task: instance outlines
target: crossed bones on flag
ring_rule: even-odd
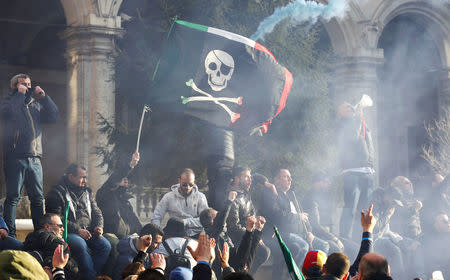
[[[228,97],[215,97],[208,93],[198,88],[192,78],[186,82],[186,86],[191,87],[195,91],[205,96],[197,96],[187,97],[181,96],[182,104],[185,104],[189,102],[193,102],[198,101],[198,102],[207,101],[213,102],[223,108],[229,115],[232,123],[233,123],[240,118],[240,114],[232,111],[227,105],[221,102],[229,102],[234,103],[241,107],[242,103],[242,96],[236,98]]]

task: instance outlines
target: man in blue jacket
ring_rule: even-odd
[[[8,228],[2,217],[0,217],[0,251],[7,250],[22,250],[23,246],[22,242],[19,241],[14,238],[8,236]]]
[[[42,149],[42,124],[47,123],[55,123],[58,117],[58,108],[52,100],[39,85],[32,89],[30,76],[23,74],[18,74],[11,79],[10,84],[12,92],[4,99],[0,105],[0,117],[3,122],[3,130],[2,132],[3,140],[4,169],[6,185],[6,199],[4,205],[4,219],[10,231],[9,235],[15,238],[16,234],[15,222],[16,214],[16,207],[19,201],[22,188],[25,183],[31,206],[31,212],[33,223],[35,229],[39,228],[39,221],[43,214],[43,176],[41,163]]]

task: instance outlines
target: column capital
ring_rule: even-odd
[[[119,28],[97,25],[85,25],[81,26],[76,26],[70,27],[60,33],[60,37],[67,41],[66,55],[70,57],[76,55],[89,56],[104,55],[108,56],[115,53],[114,42],[115,38],[122,37],[125,32],[124,28]]]

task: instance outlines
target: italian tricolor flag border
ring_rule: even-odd
[[[249,46],[260,51],[267,53],[271,57],[277,62],[277,61],[273,54],[264,46],[260,44],[255,41],[243,36],[224,30],[206,26],[181,20],[175,19],[173,22],[193,29],[217,35]],[[283,67],[285,71],[285,81],[284,88],[282,92],[278,108],[276,114],[272,117],[275,118],[285,107],[287,98],[292,86],[293,80],[292,74],[290,72],[287,68]],[[268,129],[268,125],[272,123],[271,119],[270,121],[263,123],[261,128],[262,132],[266,133]]]

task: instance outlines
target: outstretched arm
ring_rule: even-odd
[[[360,248],[359,252],[355,261],[350,268],[349,273],[352,278],[358,271],[359,264],[362,257],[367,253],[373,251],[373,244],[372,235],[373,229],[376,223],[376,219],[372,213],[373,205],[370,205],[369,209],[365,211],[361,211],[361,223],[363,230],[363,234]]]

